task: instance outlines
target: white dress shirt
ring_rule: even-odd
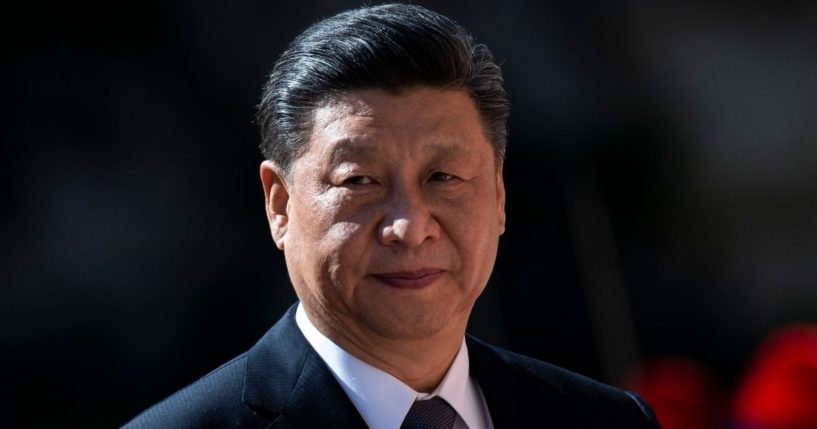
[[[451,405],[458,414],[453,429],[493,429],[493,427],[485,400],[478,384],[469,374],[469,361],[467,347],[464,338],[460,349],[451,366],[436,390],[430,393],[417,392],[407,385],[388,373],[368,364],[353,356],[334,343],[315,328],[299,302],[296,312],[296,323],[310,344],[325,362],[368,426],[373,429],[399,429],[414,400],[428,399],[439,396]]]

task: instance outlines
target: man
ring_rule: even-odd
[[[454,21],[416,5],[384,5],[350,11],[317,23],[300,35],[279,59],[264,90],[258,116],[265,159],[260,170],[272,238],[284,253],[290,278],[300,300],[252,349],[135,418],[127,427],[397,428],[402,427],[490,428],[519,427],[568,428],[615,427],[639,428],[658,427],[650,410],[638,397],[533,359],[502,350],[465,335],[468,318],[491,273],[505,222],[505,192],[502,176],[508,107],[500,70],[486,46],[477,44]]]

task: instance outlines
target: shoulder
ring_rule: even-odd
[[[655,417],[651,409],[638,395],[600,382],[560,367],[488,344],[473,337],[468,337],[468,345],[472,369],[488,402],[493,397],[495,403],[503,403],[508,395],[517,396],[514,400],[520,404],[516,412],[526,409],[536,411],[538,416],[545,409],[560,415],[557,420],[570,422],[571,427],[590,427],[603,426],[607,427],[658,428]],[[491,389],[500,390],[502,397],[498,396]],[[489,402],[491,414],[498,405],[492,408]]]
[[[250,423],[255,420],[262,420],[259,416],[242,402],[242,397],[246,370],[247,352],[233,359],[191,384],[146,410],[123,427],[127,429],[148,428],[163,428],[168,427],[183,428],[253,427]]]
[[[239,427],[246,428],[265,427],[278,418],[296,382],[301,375],[306,357],[310,355],[311,348],[295,324],[295,304],[250,349],[140,414],[124,427],[129,428],[216,428]]]

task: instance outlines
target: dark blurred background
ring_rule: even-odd
[[[683,357],[707,369],[725,396],[739,383],[756,349],[771,332],[796,322],[817,322],[817,7],[814,2],[688,2],[676,5],[640,1],[588,2],[501,1],[417,1],[460,21],[493,50],[503,66],[512,107],[506,176],[508,225],[492,280],[473,317],[472,332],[491,341],[612,383],[627,385],[643,362],[668,356]],[[113,427],[251,346],[294,300],[281,256],[269,238],[258,175],[259,154],[253,116],[266,75],[287,43],[311,22],[363,3],[352,1],[228,2],[226,1],[18,2],[3,12],[2,114],[0,165],[0,336],[4,421],[12,427]]]

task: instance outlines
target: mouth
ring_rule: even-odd
[[[411,271],[403,271],[372,274],[371,276],[380,282],[388,286],[401,289],[421,289],[429,286],[437,280],[446,271],[442,269],[429,268]]]

